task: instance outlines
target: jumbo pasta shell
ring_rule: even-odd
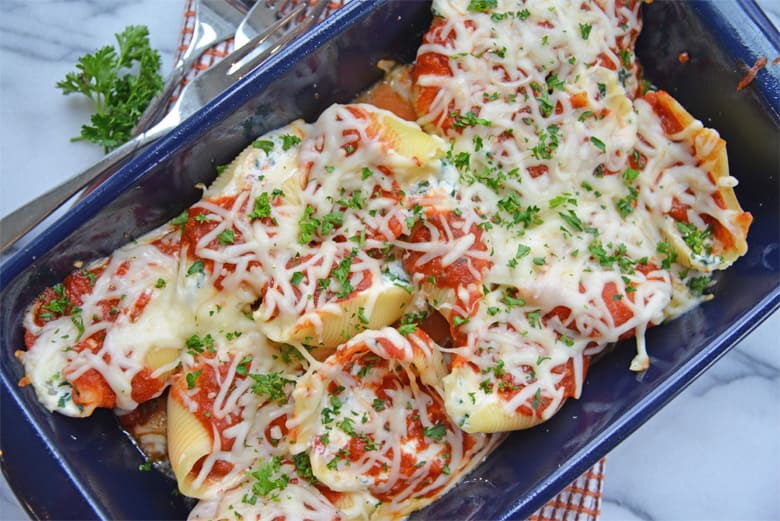
[[[523,414],[516,411],[508,411],[505,403],[500,400],[498,394],[494,392],[487,394],[480,389],[480,376],[467,366],[462,366],[455,369],[443,379],[444,397],[445,406],[448,414],[465,432],[474,433],[487,433],[504,432],[529,428],[540,424],[543,420],[540,416]]]
[[[268,321],[262,322],[262,309],[255,313],[259,328],[272,340],[285,343],[301,343],[326,347],[335,347],[364,329],[378,329],[391,324],[400,318],[404,309],[411,299],[410,293],[382,278],[380,283],[375,284],[343,301],[329,303],[320,308],[309,311],[297,317],[281,315]]]
[[[168,426],[168,443],[169,459],[178,483],[179,490],[185,495],[200,498],[207,497],[208,488],[204,482],[196,482],[197,476],[193,475],[193,470],[198,462],[212,452],[213,446],[212,434],[208,431],[200,420],[174,397],[169,396],[167,404]]]
[[[371,117],[372,124],[368,128],[369,133],[376,133],[383,142],[387,144],[395,154],[391,154],[389,158],[397,179],[403,185],[412,184],[423,180],[429,175],[436,172],[440,167],[439,159],[443,157],[446,152],[446,146],[444,141],[436,136],[425,133],[417,124],[404,120],[389,112],[372,108]]]
[[[744,212],[740,206],[733,189],[737,182],[729,173],[726,144],[716,131],[706,128],[665,91],[647,93],[643,99],[657,116],[664,131],[672,141],[688,148],[692,163],[689,167],[699,171],[693,179],[680,179],[670,175],[657,182],[668,184],[679,181],[675,188],[690,202],[673,204],[672,210],[664,215],[660,224],[662,231],[678,253],[677,261],[685,266],[704,272],[725,269],[747,251],[746,236],[752,220],[750,213]],[[694,227],[698,232],[704,229],[708,230],[709,238],[705,239],[704,246],[691,246],[699,242],[690,239],[684,231],[686,225]]]
[[[292,136],[302,139],[306,134],[308,127],[302,120],[297,120],[282,128],[266,134],[256,140],[246,148],[232,161],[223,169],[205,192],[204,197],[208,199],[228,195],[234,195],[244,190],[249,189],[261,179],[272,189],[281,186],[290,173],[297,169],[297,152],[292,146],[285,147],[282,136]],[[264,147],[270,147],[267,151]]]

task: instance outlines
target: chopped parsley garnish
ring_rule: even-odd
[[[403,324],[398,327],[398,331],[402,334],[404,335],[408,335],[414,333],[417,329],[417,324],[415,323],[410,323],[408,324]]]
[[[438,424],[431,427],[424,428],[423,431],[424,436],[433,439],[437,441],[441,441],[445,435],[447,431],[446,425],[441,423]]]
[[[263,192],[263,193],[255,198],[254,203],[254,208],[252,212],[248,214],[249,220],[260,219],[270,217],[271,213],[271,209],[269,195],[267,192]]]
[[[498,201],[497,206],[509,215],[511,219],[510,224],[515,225],[522,223],[526,229],[533,224],[539,224],[542,222],[537,215],[541,210],[535,206],[529,206],[524,211],[521,207],[520,195],[516,192],[510,192],[508,195]]]
[[[565,84],[562,80],[558,78],[557,73],[552,73],[546,78],[546,82],[548,87],[559,90],[564,90],[564,86]]]
[[[450,117],[452,117],[454,121],[452,126],[457,129],[461,129],[478,125],[489,127],[493,123],[483,118],[478,118],[474,112],[468,111],[465,115],[461,115],[460,112],[455,111],[450,113]]]
[[[74,343],[78,343],[83,335],[85,329],[83,321],[81,314],[81,308],[75,308],[70,312],[73,313],[70,318],[72,323],[76,328],[78,333],[75,339],[74,338]]]
[[[588,40],[592,29],[592,25],[585,23],[586,24],[581,23],[579,24],[580,34],[583,40]]]
[[[517,265],[519,260],[520,259],[526,256],[530,253],[531,249],[529,246],[522,244],[518,244],[517,250],[514,257],[508,261],[508,266],[514,269]]]
[[[541,311],[537,310],[535,311],[527,313],[527,317],[531,326],[538,329],[542,329]]]
[[[523,306],[526,304],[525,300],[516,297],[510,294],[511,290],[505,289],[503,293],[503,297],[501,298],[501,302],[509,308]]]
[[[602,243],[598,240],[594,240],[589,244],[588,249],[592,257],[599,262],[600,266],[605,267],[609,267],[616,263],[621,273],[631,274],[634,273],[634,267],[637,262],[630,258],[627,253],[627,248],[625,244],[618,244],[613,250],[612,255],[608,254]],[[606,246],[613,248],[611,243]]]
[[[568,213],[558,212],[558,214],[570,228],[576,232],[580,232],[585,231],[585,227],[583,223],[573,210],[568,210]]]
[[[673,247],[670,243],[664,241],[658,243],[657,246],[656,251],[661,254],[666,255],[662,262],[661,268],[666,270],[670,269],[673,263],[676,262],[677,254]]]
[[[599,139],[593,136],[590,137],[590,142],[597,148],[601,151],[604,152],[606,151],[606,146],[604,142],[603,142]]]
[[[467,8],[470,12],[486,12],[491,9],[495,9],[497,6],[497,0],[471,0]]]
[[[310,483],[315,485],[318,481],[312,471],[310,459],[308,454],[306,452],[293,455],[293,462],[296,468],[298,475]]]
[[[62,315],[66,313],[68,309],[72,304],[65,292],[65,288],[63,284],[59,283],[52,287],[55,293],[60,298],[53,299],[47,304],[41,307],[51,313],[41,313],[40,317],[45,320],[49,320],[54,317],[50,314],[52,313]]]
[[[175,226],[179,226],[183,228],[186,224],[188,220],[188,210],[185,209],[176,217],[171,220],[170,223]]]
[[[289,476],[286,474],[280,474],[281,466],[281,458],[278,456],[274,456],[271,461],[262,466],[256,471],[249,473],[255,480],[252,486],[252,491],[255,495],[265,497],[277,490],[280,492],[286,488],[289,482]],[[278,475],[275,480],[272,478]]]
[[[198,379],[202,373],[202,369],[189,373],[187,373],[185,377],[188,390],[192,390],[196,385]]]
[[[252,391],[256,394],[262,396],[266,396],[269,402],[275,402],[280,406],[288,403],[288,396],[285,387],[289,384],[294,384],[294,381],[284,378],[281,372],[273,372],[269,374],[250,374],[249,377],[255,382],[252,386]]]
[[[206,350],[212,353],[215,349],[214,346],[214,339],[210,333],[201,338],[198,334],[194,334],[186,340],[185,344],[189,353],[194,355],[202,353]]]
[[[252,361],[252,356],[246,355],[240,361],[236,368],[236,374],[242,376],[246,376],[248,372],[249,367]]]
[[[354,289],[350,282],[349,278],[351,270],[353,256],[356,253],[353,249],[353,253],[341,261],[334,270],[332,270],[331,275],[339,282],[341,289],[337,293],[338,297],[342,299],[346,298],[351,294]]]
[[[539,102],[539,108],[540,112],[543,117],[549,117],[553,112],[555,107],[552,103],[546,90],[539,96],[535,99]]]
[[[314,216],[315,208],[311,206],[307,206],[304,211],[303,215],[299,221],[299,243],[303,244],[307,244],[312,241],[314,235],[321,224],[320,219]]]
[[[90,287],[94,287],[97,279],[97,275],[96,274],[85,269],[81,270],[82,275],[86,277],[90,286]]]
[[[623,66],[627,68],[630,66],[632,54],[629,50],[625,49],[620,49],[619,52]]]
[[[188,269],[185,276],[190,276],[196,274],[196,273],[205,274],[205,268],[203,263],[201,259],[196,259]]]
[[[681,221],[677,221],[676,225],[681,234],[683,239],[694,254],[699,255],[706,249],[704,245],[705,241],[713,234],[709,227],[704,230],[699,230],[695,225],[686,223]]]
[[[622,175],[625,180],[629,182],[634,181],[639,176],[640,172],[640,171],[629,167],[624,171]]]
[[[531,150],[533,157],[538,160],[551,159],[554,153],[557,149],[559,145],[559,127],[555,125],[549,125],[546,130],[542,130],[538,132],[539,141]]]
[[[542,404],[541,393],[541,389],[537,388],[531,403],[531,406],[536,412]]]
[[[712,284],[712,280],[709,276],[705,275],[698,277],[694,277],[688,280],[686,284],[691,291],[694,295],[701,296],[707,288]]]
[[[616,206],[622,218],[626,217],[633,212],[634,206],[638,196],[638,191],[633,186],[627,186],[629,193],[625,198],[621,198],[616,202]]]
[[[322,221],[321,226],[322,234],[326,235],[336,228],[343,224],[343,212],[337,211],[332,213],[324,216],[321,221]]]
[[[274,147],[273,141],[267,140],[257,140],[252,143],[254,148],[263,150],[266,154],[270,154]]]
[[[301,138],[297,136],[293,135],[286,134],[281,136],[282,142],[282,149],[285,151],[289,150],[292,147],[301,143]]]
[[[531,249],[529,246],[523,244],[519,244],[515,255],[515,258],[521,258],[526,256],[530,253]]]
[[[226,229],[219,233],[217,237],[220,243],[220,244],[224,245],[233,244],[235,240],[235,232],[231,229]]]
[[[469,318],[467,317],[462,317],[458,315],[455,315],[452,319],[452,324],[455,328],[456,327],[460,326],[469,322]]]

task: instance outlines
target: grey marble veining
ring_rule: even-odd
[[[780,340],[780,313],[776,313],[608,456],[601,520],[720,519],[780,519]],[[85,143],[70,143],[68,137],[77,135],[89,108],[75,97],[64,97],[53,87],[74,65],[78,57],[114,40],[112,35],[130,24],[146,24],[150,29],[153,46],[161,51],[164,71],[171,67],[182,23],[184,0],[144,0],[131,2],[116,0],[0,0],[0,216],[5,214],[93,162],[102,155],[99,148]],[[27,518],[3,479],[0,483],[0,521]],[[780,20],[780,1],[762,0],[763,7]]]

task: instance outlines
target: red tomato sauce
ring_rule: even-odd
[[[668,135],[678,133],[684,128],[678,117],[671,108],[671,99],[668,94],[662,91],[654,92],[645,93],[644,100],[648,102],[660,120],[661,125],[664,131]]]
[[[481,283],[483,276],[492,265],[490,260],[473,256],[467,252],[452,263],[444,266],[440,257],[435,257],[420,266],[419,261],[426,253],[408,250],[403,255],[403,263],[406,270],[411,273],[421,273],[434,279],[437,287],[455,288]],[[449,211],[436,211],[427,217],[427,224],[433,226],[440,232],[440,236],[447,237],[447,229],[455,240],[468,234],[474,235],[474,241],[469,250],[483,252],[487,251],[487,247],[482,240],[482,231],[473,223],[467,232],[463,230],[464,219]],[[427,243],[432,241],[432,232],[425,224],[418,221],[410,232],[409,241],[416,243]],[[479,277],[474,275],[474,270],[478,273]]]

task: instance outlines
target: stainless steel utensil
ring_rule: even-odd
[[[234,45],[236,49],[244,46],[255,36],[260,33],[267,27],[274,23],[281,17],[288,15],[295,17],[301,14],[307,8],[308,0],[303,0],[294,6],[290,0],[258,0],[243,19],[235,31],[234,38]],[[267,8],[270,5],[276,5],[276,10]],[[292,24],[288,30],[293,28]]]
[[[206,50],[232,36],[248,12],[247,7],[245,3],[222,0],[194,0],[195,19],[192,37],[187,48],[175,64],[173,69],[167,78],[161,92],[154,97],[139,119],[133,131],[134,136],[142,132],[157,122],[161,118],[170,98],[175,90],[187,73]]]
[[[328,0],[316,0],[312,3],[302,2],[303,10],[294,10],[276,21],[262,32],[254,37],[243,47],[233,52],[212,67],[197,76],[185,86],[171,110],[160,122],[109,153],[94,165],[19,208],[0,220],[0,252],[7,250],[25,234],[91,182],[103,174],[112,173],[132,154],[167,133],[236,81],[267,59],[269,55],[296,38],[313,25],[327,6]],[[290,30],[288,26],[294,20],[295,24]],[[273,5],[266,8],[276,10]]]

